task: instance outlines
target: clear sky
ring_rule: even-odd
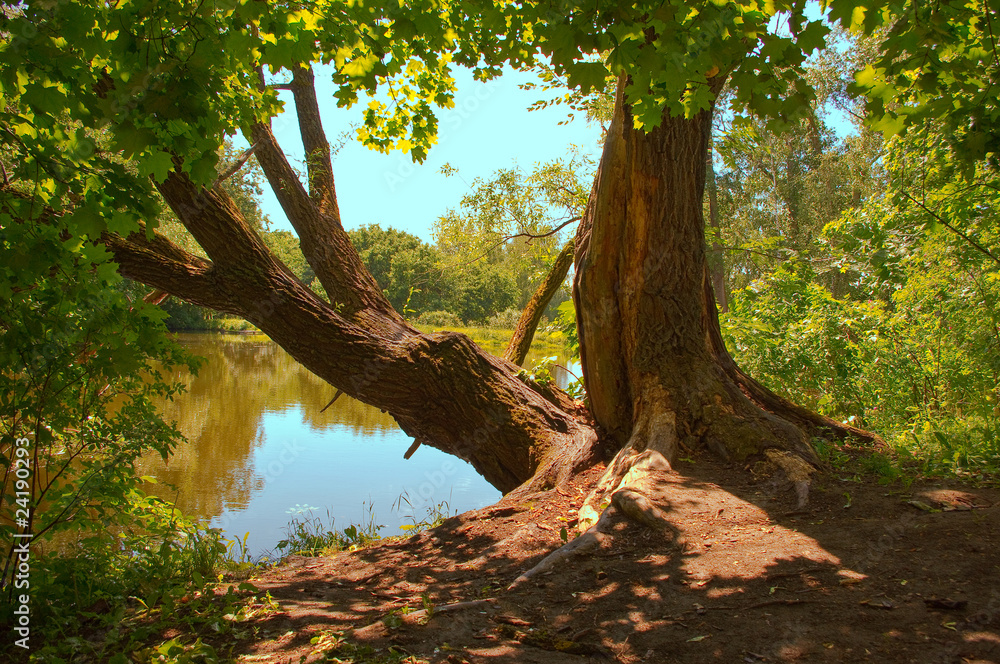
[[[405,230],[431,243],[433,222],[449,208],[455,208],[475,177],[488,177],[499,168],[510,168],[515,162],[527,171],[536,162],[565,157],[571,144],[579,145],[582,151],[599,155],[600,126],[588,124],[580,114],[572,123],[559,125],[567,116],[568,108],[562,105],[529,112],[526,107],[544,95],[541,91],[522,91],[517,84],[532,80],[532,75],[513,71],[487,83],[474,81],[469,70],[456,69],[457,88],[454,108],[438,110],[439,137],[423,164],[414,164],[408,154],[399,152],[384,154],[363,147],[353,136],[334,157],[334,176],[343,223],[348,230],[369,223]],[[326,69],[317,67],[316,82],[323,123],[331,145],[353,122],[360,123],[365,107],[364,100],[350,109],[338,109],[333,94],[334,88]],[[282,92],[287,111],[272,122],[277,139],[289,157],[301,164],[303,153],[290,92]],[[292,229],[270,189],[266,187],[262,205],[276,229]],[[446,177],[439,172],[445,162],[458,169],[460,177]]]

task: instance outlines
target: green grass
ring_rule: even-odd
[[[373,510],[371,504],[365,504],[367,512],[366,523],[350,525],[340,530],[335,528],[335,520],[327,508],[326,520],[315,514],[315,508],[297,506],[290,511],[293,515],[285,529],[286,537],[275,546],[281,556],[300,555],[313,557],[326,555],[346,550],[354,550],[368,546],[382,539],[380,532],[385,526],[376,524]]]
[[[513,329],[508,329],[473,326],[458,327],[452,326],[430,326],[418,324],[414,326],[422,332],[429,333],[444,331],[452,331],[461,333],[466,335],[483,348],[494,353],[503,351],[508,344],[513,334]],[[565,350],[567,342],[565,334],[557,329],[540,329],[536,330],[532,343],[532,349],[538,351],[551,349],[555,351]]]

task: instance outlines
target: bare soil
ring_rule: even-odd
[[[508,592],[511,582],[562,543],[561,528],[573,537],[576,511],[604,469],[594,468],[562,488],[463,514],[419,535],[325,558],[294,558],[253,581],[280,602],[280,611],[258,619],[263,640],[244,643],[237,652],[244,661],[293,663],[347,659],[351,643],[371,646],[376,654],[407,653],[417,661],[460,663],[707,662],[866,662],[971,663],[1000,662],[1000,492],[939,482],[884,486],[871,480],[851,481],[830,472],[816,479],[807,511],[795,511],[794,491],[771,480],[757,482],[743,469],[708,459],[680,463],[671,490],[671,534],[657,533],[624,521],[617,523],[611,544]]]

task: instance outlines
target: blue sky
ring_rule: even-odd
[[[407,231],[431,242],[433,222],[449,208],[455,208],[475,177],[489,177],[497,169],[511,167],[515,162],[527,171],[534,163],[564,157],[573,143],[586,152],[599,155],[600,126],[588,124],[582,116],[565,125],[557,124],[568,116],[565,105],[529,112],[527,107],[544,93],[520,90],[518,84],[533,80],[532,74],[512,71],[488,83],[474,81],[468,70],[456,69],[455,108],[438,111],[440,137],[423,164],[414,164],[408,154],[397,152],[385,154],[367,149],[352,137],[335,156],[334,175],[343,223],[348,230],[371,222]],[[336,145],[338,136],[361,120],[365,105],[364,100],[351,109],[337,109],[329,73],[319,66],[315,74],[324,128],[331,143]],[[278,141],[290,158],[301,162],[303,154],[290,93],[282,92],[287,111],[272,122]],[[263,206],[275,229],[292,229],[270,189],[265,187]],[[446,177],[439,171],[445,162],[458,169],[460,177]]]

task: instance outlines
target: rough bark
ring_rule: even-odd
[[[591,525],[599,505],[616,493],[620,512],[651,513],[643,504],[655,505],[657,473],[667,472],[681,450],[709,449],[727,459],[768,461],[784,471],[804,495],[817,458],[802,427],[756,402],[744,391],[740,374],[723,346],[705,249],[703,206],[707,154],[711,129],[711,109],[688,119],[664,115],[661,125],[648,133],[634,128],[620,91],[594,188],[577,237],[575,292],[583,369],[590,403],[597,424],[622,448],[601,484],[584,507],[595,514],[581,516],[581,526]]]
[[[548,304],[565,279],[572,264],[575,245],[575,241],[571,240],[564,247],[556,259],[550,271],[535,292],[522,312],[511,339],[503,355],[505,359],[519,366],[523,364],[531,345],[533,337],[543,313]]]

